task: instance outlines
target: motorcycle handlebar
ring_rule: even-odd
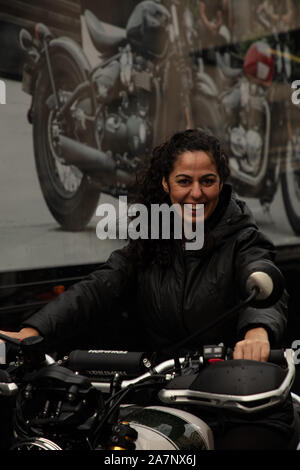
[[[156,365],[152,365],[145,352],[112,351],[98,350],[92,350],[88,351],[80,350],[75,350],[70,353],[68,360],[68,367],[74,371],[89,372],[95,375],[101,376],[112,375],[117,373],[123,376],[130,376],[135,378],[128,380],[123,380],[122,384],[122,388],[126,388],[127,386],[148,378],[156,374],[163,374],[171,370],[177,365],[175,359],[170,359]],[[285,350],[280,349],[278,350],[271,350],[268,362],[278,364],[282,364],[285,359]],[[186,361],[186,357],[182,357],[178,359],[177,363],[184,364]],[[203,363],[203,357],[198,355],[199,362]],[[227,358],[230,359],[230,354]]]
[[[146,371],[151,367],[151,363],[144,352],[113,351],[101,350],[91,350],[87,351],[81,350],[75,350],[70,353],[68,360],[68,367],[73,370],[86,371],[97,371],[99,375],[109,373],[116,373],[132,375],[136,375]]]
[[[280,364],[284,361],[285,357],[284,352],[286,350],[282,349],[271,349],[269,355],[268,362],[276,364]],[[233,351],[232,349],[228,349],[227,356],[228,359],[233,359]]]

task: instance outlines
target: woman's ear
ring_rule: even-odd
[[[168,184],[164,176],[162,179],[162,184],[163,188],[166,193],[169,193],[169,189]]]

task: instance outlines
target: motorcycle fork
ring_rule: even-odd
[[[57,112],[57,116],[60,117],[64,115],[71,107],[74,101],[79,98],[80,94],[87,90],[91,89],[90,81],[86,81],[78,85],[73,92],[65,102],[64,102],[60,108],[60,102],[58,93],[56,88],[52,66],[51,61],[48,44],[45,39],[43,42],[46,64],[53,93],[55,102],[55,108]],[[91,95],[92,113],[94,113],[96,108],[96,102],[95,97],[93,91]]]
[[[54,77],[51,62],[48,44],[46,39],[44,39],[43,43],[47,68],[51,85],[54,97],[56,110],[60,109],[59,108],[59,98],[58,93],[56,89]]]

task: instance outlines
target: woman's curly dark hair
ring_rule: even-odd
[[[191,129],[175,133],[170,139],[153,149],[151,157],[144,160],[136,174],[136,183],[128,198],[129,203],[138,203],[146,206],[150,215],[152,204],[165,204],[172,205],[169,196],[164,190],[162,184],[163,177],[168,181],[178,156],[187,151],[192,152],[202,150],[209,154],[214,160],[221,182],[225,182],[230,173],[227,154],[224,151],[219,140],[212,135],[202,130],[196,129]],[[170,240],[160,239],[156,240],[139,238],[135,240],[130,240],[126,252],[129,257],[140,267],[145,267],[150,263],[158,264],[161,266],[168,266],[171,260],[172,252]]]

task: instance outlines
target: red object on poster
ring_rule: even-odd
[[[247,52],[244,60],[243,69],[244,72],[247,77],[259,83],[264,86],[268,86],[272,83],[274,75],[275,62],[274,57],[270,48],[267,43],[262,41],[258,41],[250,46]]]

